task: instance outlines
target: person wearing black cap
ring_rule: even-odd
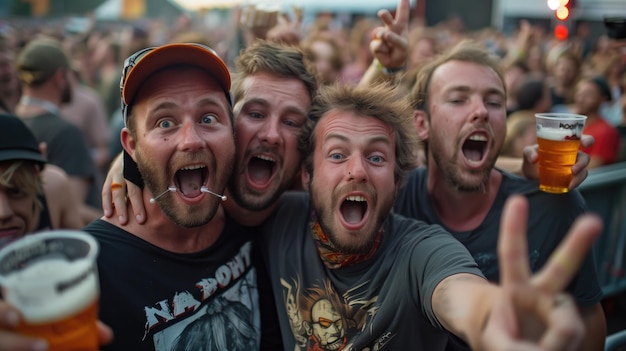
[[[67,177],[61,170],[54,166],[46,164],[46,160],[40,151],[35,137],[18,117],[10,115],[0,114],[0,246],[29,233],[45,230],[62,228],[71,229],[79,229],[84,226],[77,209],[79,207],[72,196],[66,196],[72,190]]]
[[[586,77],[581,79],[576,86],[574,98],[574,102],[571,108],[573,112],[588,116],[582,133],[593,136],[595,140],[594,144],[588,147],[581,147],[581,151],[587,153],[590,158],[589,169],[595,168],[615,162],[619,148],[620,138],[619,133],[615,127],[608,123],[600,113],[600,109],[603,102],[609,102],[613,99],[609,87],[604,77]]]

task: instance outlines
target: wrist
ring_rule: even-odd
[[[374,59],[374,64],[377,69],[382,73],[386,75],[393,75],[400,72],[405,70],[407,68],[404,66],[394,67],[392,68],[386,67],[382,65],[378,59]]]

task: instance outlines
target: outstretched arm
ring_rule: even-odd
[[[492,285],[478,277],[467,274],[459,274],[444,279],[437,287],[433,295],[433,310],[443,326],[468,342],[473,350],[572,350],[579,346],[585,335],[584,324],[572,297],[562,292],[577,271],[603,226],[600,219],[591,215],[585,215],[577,220],[564,240],[541,271],[531,276],[527,250],[526,226],[528,209],[527,201],[522,196],[513,196],[506,203],[503,215],[498,247],[501,276],[501,286]]]

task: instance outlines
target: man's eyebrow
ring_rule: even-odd
[[[338,139],[341,141],[345,142],[349,142],[350,138],[343,134],[332,132],[334,133],[330,133],[324,138],[324,142],[325,141],[333,139]],[[368,141],[368,143],[372,144],[381,142],[386,144],[390,144],[390,140],[387,136],[381,135],[376,135],[371,137]]]
[[[445,91],[446,93],[457,92],[469,92],[473,90],[470,86],[466,85],[458,85],[447,88]],[[488,94],[496,94],[501,96],[504,97],[505,95],[504,91],[502,89],[490,87],[484,91]]]

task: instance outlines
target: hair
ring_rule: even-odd
[[[460,61],[473,63],[489,67],[494,70],[502,82],[503,87],[506,95],[506,86],[500,58],[491,52],[483,48],[475,42],[471,41],[462,41],[441,55],[440,55],[425,65],[417,74],[416,82],[411,91],[410,96],[411,105],[416,109],[421,110],[428,111],[428,92],[431,80],[434,73],[437,68],[446,63],[452,61]]]
[[[35,206],[39,209],[43,209],[43,205],[38,196],[43,195],[42,181],[39,170],[39,163],[23,160],[10,160],[0,162],[0,186],[1,186],[11,189],[18,189],[28,197],[35,201]]]
[[[235,102],[240,100],[243,96],[244,92],[243,81],[248,77],[260,73],[266,73],[285,78],[292,78],[297,79],[303,82],[312,100],[317,90],[318,84],[311,64],[305,57],[304,52],[295,46],[261,40],[258,40],[250,46],[242,50],[236,61],[236,73],[234,74],[231,91]]]
[[[331,46],[333,52],[331,57],[330,62],[334,70],[338,72],[342,70],[344,63],[343,58],[341,54],[341,50],[336,40],[328,34],[316,33],[304,40],[301,46],[306,57],[309,62],[314,62],[316,59],[316,54],[311,48],[312,44],[318,42],[322,42],[326,43]]]
[[[304,168],[313,175],[313,155],[316,141],[315,134],[315,129],[320,119],[331,111],[336,110],[355,113],[356,115],[373,117],[392,127],[396,137],[396,163],[394,173],[395,180],[399,182],[403,179],[405,174],[417,166],[419,141],[411,117],[411,108],[406,97],[400,95],[400,90],[389,85],[381,84],[375,86],[361,87],[353,87],[346,85],[335,84],[320,89],[317,95],[313,100],[309,114],[309,119],[301,131],[298,144],[298,149],[302,155]]]

